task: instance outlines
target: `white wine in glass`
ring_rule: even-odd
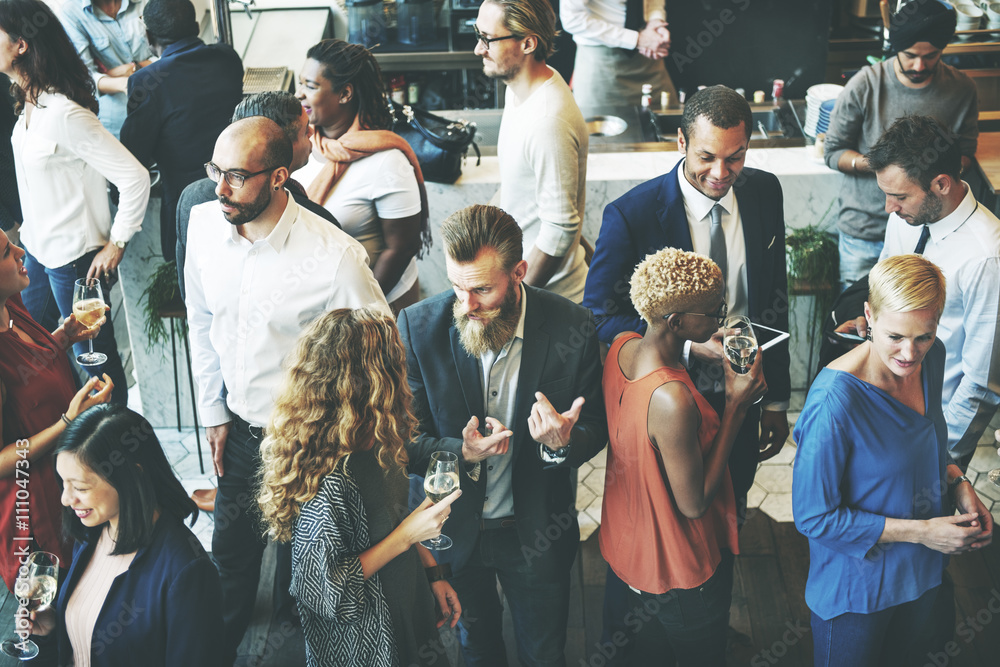
[[[458,473],[458,457],[454,453],[442,451],[432,453],[424,481],[424,488],[427,496],[434,504],[438,503],[459,487],[460,481]],[[432,550],[443,550],[451,547],[454,543],[450,538],[442,534],[437,537],[421,542],[422,546]]]
[[[14,593],[24,604],[27,614],[52,603],[55,598],[58,582],[59,558],[53,554],[39,551],[30,554],[21,571],[24,576],[19,576],[15,582]],[[9,639],[0,643],[0,652],[22,661],[32,660],[39,654],[39,647],[29,639]]]
[[[749,372],[749,368],[754,363],[758,349],[758,344],[751,324],[747,317],[740,316],[728,317],[723,326],[723,343],[725,354],[732,368],[736,373],[745,374]]]
[[[105,314],[105,305],[100,280],[83,278],[76,281],[74,285],[74,297],[73,312],[79,322],[88,328],[92,328]],[[93,350],[93,339],[88,340],[89,351],[78,355],[76,359],[81,366],[95,366],[103,364],[107,361],[107,355]]]

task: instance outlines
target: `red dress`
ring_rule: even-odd
[[[20,294],[7,299],[7,309],[16,327],[27,333],[37,344],[25,343],[14,329],[0,332],[0,379],[4,384],[5,401],[3,405],[3,446],[13,445],[17,440],[30,437],[59,421],[77,391],[67,357],[49,333],[33,320],[23,305]],[[13,590],[21,552],[39,549],[57,554],[63,567],[69,568],[71,552],[63,543],[61,535],[61,490],[56,481],[53,456],[47,455],[30,463],[23,473],[0,479],[0,545],[0,573],[9,590]]]
[[[616,574],[627,584],[648,593],[661,594],[673,589],[691,589],[705,583],[719,566],[723,549],[738,553],[735,498],[728,471],[708,510],[699,519],[689,519],[682,514],[675,501],[666,476],[670,461],[664,461],[648,436],[647,419],[650,398],[657,388],[668,382],[681,382],[688,387],[700,413],[698,440],[703,455],[711,447],[719,428],[719,417],[696,388],[687,371],[663,367],[630,381],[622,372],[618,360],[622,345],[640,335],[633,333],[616,338],[609,351],[603,373],[603,390],[608,419],[610,438],[599,541],[602,554]]]

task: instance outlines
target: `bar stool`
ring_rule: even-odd
[[[183,342],[189,381],[189,386],[200,468],[202,474],[205,473],[200,436],[200,430],[197,413],[196,397],[193,378],[189,339],[187,333],[187,320],[186,309],[182,301],[177,300],[160,308],[157,314],[160,318],[169,319],[170,323],[171,344],[174,382],[175,386],[175,400],[178,432],[182,431],[178,370],[177,347],[176,339],[179,334]]]

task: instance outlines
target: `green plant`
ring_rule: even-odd
[[[789,295],[813,296],[807,338],[811,341],[818,340],[822,332],[824,320],[828,315],[836,298],[839,278],[839,254],[837,237],[825,228],[817,225],[809,225],[789,232],[785,240]],[[792,333],[795,338],[799,338],[797,319],[792,317]]]
[[[147,349],[151,349],[157,344],[165,343],[170,340],[168,331],[160,314],[163,310],[171,307],[180,308],[182,305],[175,262],[171,261],[159,265],[153,272],[140,298],[140,302],[144,301],[143,312],[145,320],[144,325],[144,330],[147,340]]]

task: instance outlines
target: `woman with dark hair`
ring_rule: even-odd
[[[421,169],[410,145],[391,130],[392,121],[379,66],[373,55],[361,45],[330,38],[310,47],[301,75],[297,94],[314,127],[312,160],[296,176],[306,183],[310,198],[326,207],[340,223],[344,230],[361,243],[368,253],[373,273],[395,313],[420,299],[416,260],[430,243],[428,204]]]
[[[125,245],[141,227],[149,195],[148,171],[98,122],[92,80],[57,18],[42,0],[5,0],[0,3],[0,71],[11,79],[16,113],[20,114],[11,139],[23,216],[21,240],[28,254],[24,261],[32,283],[23,293],[25,305],[34,318],[47,329],[55,329],[54,311],[66,318],[71,314],[75,280],[86,277],[103,280],[105,303],[110,303],[108,288],[124,253]],[[110,320],[94,340],[94,349],[109,357],[102,369],[114,380],[113,401],[126,404],[127,384]],[[120,192],[119,207],[112,226],[106,179],[115,184]],[[97,375],[96,367],[86,368],[91,375]],[[78,345],[77,354],[86,350]]]
[[[316,320],[301,337],[289,360],[286,382],[277,400],[262,450],[263,476],[258,501],[272,539],[292,543],[292,592],[302,617],[308,667],[376,667],[398,665],[449,665],[435,630],[435,598],[439,609],[437,628],[449,621],[454,628],[462,611],[454,590],[443,578],[432,554],[418,542],[439,535],[452,503],[462,492],[453,493],[434,506],[428,499],[407,516],[406,444],[412,439],[417,422],[410,409],[411,396],[406,377],[405,355],[394,320],[386,314],[366,309],[337,309]]]
[[[869,293],[864,309],[869,339],[829,364],[814,380],[793,433],[798,448],[794,463],[792,501],[796,528],[809,539],[810,559],[804,599],[811,610],[815,666],[923,665],[929,655],[939,653],[954,634],[954,602],[950,585],[943,578],[949,555],[982,549],[992,540],[993,519],[968,478],[947,457],[947,426],[942,409],[945,348],[935,337],[945,302],[945,280],[939,268],[919,254],[894,255],[877,263],[869,275]]]
[[[55,609],[45,608],[33,615],[35,633],[44,636],[57,629],[60,666],[141,664],[145,667],[190,666],[218,667],[221,663],[221,594],[217,570],[192,532],[183,523],[188,516],[194,522],[199,511],[173,473],[150,424],[142,416],[120,405],[97,406],[80,415],[66,430],[56,447],[56,469],[63,486],[64,528],[77,541],[71,566],[59,591]]]
[[[59,8],[62,23],[97,90],[100,109],[98,113],[101,123],[118,139],[127,113],[127,93],[129,77],[138,69],[149,65],[153,54],[141,16],[143,2],[126,0],[64,0]]]
[[[67,558],[70,552],[61,538],[61,514],[59,506],[59,487],[55,477],[51,453],[60,434],[78,415],[89,407],[110,399],[112,388],[110,381],[105,385],[93,378],[79,391],[65,351],[74,343],[93,337],[102,321],[90,329],[83,327],[72,315],[51,334],[34,321],[22,304],[20,294],[28,285],[30,280],[23,263],[25,253],[0,232],[0,408],[0,428],[3,443],[0,447],[0,544],[12,545],[20,542]],[[12,591],[19,566],[18,555],[13,547],[0,550],[0,572],[8,589]],[[6,617],[0,620],[0,628],[6,628]],[[12,609],[12,605],[2,604],[3,609]]]

